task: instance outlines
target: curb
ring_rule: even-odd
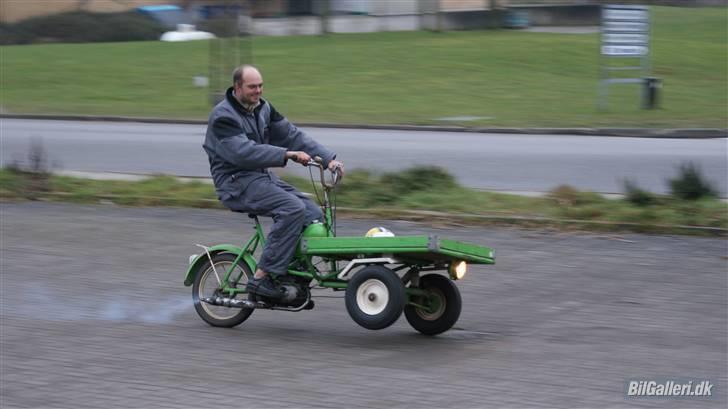
[[[497,128],[446,126],[348,124],[305,122],[296,122],[298,126],[305,127],[385,130],[418,131],[457,132],[507,134],[579,135],[584,136],[602,136],[625,137],[689,139],[728,138],[728,129],[714,128],[564,128]],[[208,121],[202,120],[106,116],[68,115],[28,114],[14,114],[2,113],[0,118],[38,120],[96,121],[149,123],[172,124],[206,125]]]

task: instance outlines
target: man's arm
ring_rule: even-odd
[[[273,145],[283,147],[293,151],[302,151],[307,153],[312,156],[321,156],[324,166],[328,166],[331,161],[336,157],[336,154],[311,138],[290,122],[270,105],[271,112],[270,121],[270,143]]]
[[[213,134],[216,138],[218,142],[216,152],[227,161],[244,170],[252,170],[270,167],[278,167],[285,166],[287,160],[285,148],[270,145],[258,144],[248,138],[242,128],[232,118],[221,117],[212,124],[213,129]]]

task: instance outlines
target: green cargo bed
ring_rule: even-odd
[[[300,249],[304,255],[343,259],[351,259],[361,256],[372,257],[391,256],[412,261],[431,263],[440,263],[455,260],[462,260],[474,264],[495,264],[494,249],[464,242],[440,238],[436,235],[424,236],[370,237],[341,237],[307,238],[301,240]]]

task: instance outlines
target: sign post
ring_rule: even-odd
[[[209,41],[208,73],[209,77],[209,86],[208,99],[211,106],[215,105],[224,98],[225,90],[232,84],[232,73],[236,67],[245,63],[252,63],[251,42],[251,31],[248,6],[248,2],[243,0],[227,0],[223,2],[207,8],[207,24],[217,37]]]
[[[642,106],[647,107],[650,100],[645,82],[650,78],[649,51],[649,34],[650,30],[649,11],[648,6],[616,5],[604,5],[602,9],[601,42],[600,53],[600,77],[598,95],[598,109],[606,108],[608,101],[608,87],[612,84],[624,84],[635,83],[640,85],[641,92]],[[618,75],[626,72],[629,75]]]

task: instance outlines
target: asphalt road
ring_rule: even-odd
[[[580,189],[606,193],[623,193],[622,179],[630,178],[646,189],[656,192],[667,191],[666,179],[676,176],[678,165],[689,160],[698,164],[721,192],[723,197],[728,197],[728,143],[727,139],[668,139],[549,135],[478,134],[455,132],[430,132],[308,128],[307,133],[338,153],[349,169],[364,168],[376,171],[394,171],[417,165],[435,165],[447,168],[463,185],[482,189],[523,192],[545,192],[561,184],[568,184]],[[209,176],[209,167],[206,156],[201,147],[206,126],[192,125],[24,120],[2,118],[0,122],[0,164],[26,160],[32,138],[42,140],[52,164],[59,170],[92,172],[161,173],[183,176]],[[307,176],[307,170],[293,164],[286,169],[300,176]]]
[[[418,335],[402,318],[387,330],[369,331],[358,327],[348,316],[342,299],[321,298],[313,311],[295,313],[256,311],[246,323],[234,329],[209,328],[194,312],[189,289],[181,285],[188,255],[197,250],[193,243],[239,242],[251,231],[247,218],[219,210],[131,208],[40,203],[0,204],[0,408],[306,408],[310,407],[365,408],[444,407],[448,408],[527,407],[586,408],[614,407],[691,408],[726,408],[727,240],[713,238],[599,235],[506,229],[436,228],[402,222],[339,220],[341,235],[361,235],[372,225],[386,225],[398,234],[431,233],[494,247],[498,253],[496,266],[474,267],[459,285],[465,306],[455,329],[435,338]],[[714,383],[712,399],[625,398],[628,380],[673,379],[709,379]]]

